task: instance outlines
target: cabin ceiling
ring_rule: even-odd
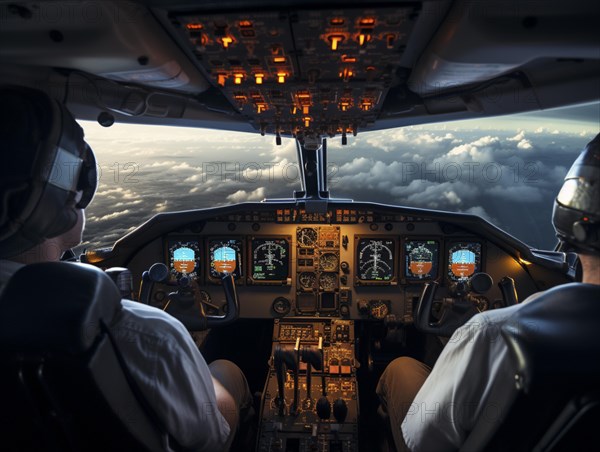
[[[336,136],[407,125],[513,113],[599,100],[600,96],[600,43],[596,32],[600,17],[600,3],[585,1],[419,1],[343,2],[259,1],[78,1],[9,2],[0,0],[0,82],[35,85],[66,101],[70,109],[81,119],[149,124],[166,124],[248,131],[287,136]]]

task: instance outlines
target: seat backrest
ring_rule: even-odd
[[[574,283],[555,287],[521,308],[502,326],[501,333],[509,348],[510,361],[507,365],[505,396],[508,401],[495,425],[479,420],[461,450],[554,451],[586,450],[597,441],[597,432],[600,422],[600,285]]]
[[[20,269],[12,276],[0,297],[0,399],[0,428],[3,450],[99,451],[114,450],[166,450],[167,440],[133,386],[123,360],[110,337],[109,327],[122,309],[119,291],[109,276],[95,267],[81,264],[51,262],[28,265]]]

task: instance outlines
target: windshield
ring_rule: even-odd
[[[598,131],[599,103],[544,112],[497,118],[452,122],[360,133],[342,146],[339,137],[328,140],[328,163],[329,189],[332,197],[474,214],[479,215],[534,248],[553,249],[556,241],[551,222],[552,203],[571,164],[585,145]],[[291,198],[294,190],[300,190],[294,140],[285,138],[279,147],[273,137],[235,132],[170,127],[117,124],[107,129],[95,123],[82,121],[87,141],[95,151],[99,167],[99,186],[94,200],[87,210],[87,223],[84,246],[94,248],[110,246],[118,239],[157,213],[203,208],[268,198]]]

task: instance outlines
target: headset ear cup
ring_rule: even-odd
[[[54,228],[50,228],[47,232],[47,238],[52,238],[60,235],[68,231],[76,225],[77,219],[77,213],[75,208],[66,208],[59,212],[56,219],[53,224],[58,226]]]
[[[90,147],[86,143],[83,157],[83,164],[78,183],[78,189],[83,192],[81,200],[78,202],[77,207],[83,209],[89,205],[95,194],[97,188],[98,180],[97,165],[94,153]]]

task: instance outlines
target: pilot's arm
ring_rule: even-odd
[[[148,401],[170,434],[184,447],[197,451],[224,450],[230,433],[230,426],[219,410],[212,376],[208,366],[186,329],[181,323],[162,311],[142,304],[123,300],[123,310],[119,319],[111,328],[112,332],[131,373]]]
[[[500,334],[500,326],[521,305],[516,305],[508,308],[486,312],[475,316],[453,334],[408,410],[401,427],[405,443],[411,451],[451,451],[459,449],[478,420],[498,422],[503,414],[506,398],[496,394],[493,399],[489,396],[494,385],[507,385],[507,390],[512,382],[507,374],[508,370],[508,350]]]

